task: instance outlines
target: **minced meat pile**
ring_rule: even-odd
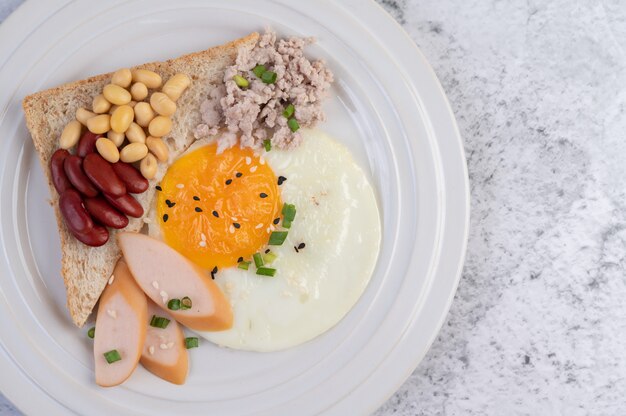
[[[226,69],[224,76],[224,85],[214,87],[201,106],[202,124],[198,125],[194,133],[197,139],[218,134],[220,127],[226,127],[225,132],[219,137],[218,148],[219,152],[236,144],[238,139],[241,147],[261,147],[266,139],[271,140],[271,145],[283,149],[297,146],[302,139],[298,130],[302,127],[312,127],[319,121],[324,121],[324,116],[321,106],[322,99],[326,96],[333,80],[333,75],[321,60],[309,61],[304,55],[304,47],[314,42],[314,38],[299,38],[277,39],[275,31],[267,31],[259,40],[253,50],[239,49],[236,64]]]

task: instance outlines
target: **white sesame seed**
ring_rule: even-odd
[[[152,284],[153,287],[158,290],[159,289],[159,285],[157,281],[153,281]]]
[[[168,296],[167,292],[166,292],[162,290],[160,293],[160,297],[161,296],[164,303],[167,302],[168,298]]]
[[[238,221],[237,217],[231,217],[231,220],[234,221]]]
[[[263,227],[263,225],[264,224],[260,223],[254,228],[259,229]]]
[[[199,244],[200,247],[205,247],[207,246],[206,241],[200,241]]]
[[[167,343],[167,345],[168,349],[173,347],[174,346],[174,342],[171,342]]]
[[[108,284],[111,285],[113,283],[115,276],[113,275],[112,274],[109,280],[108,279]]]
[[[184,184],[180,183],[175,186],[179,189],[183,189],[184,188]]]
[[[203,233],[201,233],[201,239],[202,241],[206,241],[206,235]]]
[[[266,230],[267,233],[271,232],[270,231],[270,227],[267,227]]]
[[[149,348],[149,352],[152,356],[154,354],[155,350],[154,346],[150,346]]]
[[[262,155],[259,159],[259,163],[262,165],[266,164],[265,163],[265,160]]]
[[[117,316],[117,312],[114,310],[108,309],[107,311],[107,315],[114,319],[116,319]]]
[[[235,227],[231,224],[229,228],[229,231],[231,234],[235,232]]]
[[[252,161],[250,157],[246,157],[245,159],[245,163],[248,165],[250,165]]]
[[[253,173],[257,170],[257,166],[253,166],[250,168],[250,172]]]
[[[160,349],[165,350],[168,348],[166,344],[164,343],[163,343],[159,345]]]

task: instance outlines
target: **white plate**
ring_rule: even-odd
[[[462,266],[468,227],[468,183],[461,139],[443,92],[429,65],[400,27],[374,3],[357,0],[304,2],[295,0],[214,1],[122,0],[99,2],[57,0],[26,3],[0,27],[0,168],[0,390],[27,414],[45,414],[142,415],[179,414],[258,415],[368,414],[381,404],[415,368],[435,337],[453,297]],[[167,384],[140,368],[124,386],[108,389],[95,387],[90,344],[84,331],[74,328],[67,313],[60,269],[60,248],[52,212],[46,201],[48,190],[24,122],[20,101],[25,95],[56,84],[142,62],[163,59],[215,45],[270,25],[283,34],[316,35],[320,41],[309,53],[326,58],[337,79],[327,110],[329,122],[321,127],[349,146],[376,186],[384,230],[382,249],[374,276],[358,304],[335,328],[312,342],[284,352],[268,354],[251,353],[221,349],[207,343],[191,353],[191,375],[183,388]]]

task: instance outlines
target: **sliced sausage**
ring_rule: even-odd
[[[232,326],[233,316],[231,307],[228,301],[217,285],[200,271],[196,266],[175,250],[163,242],[138,233],[121,232],[118,236],[118,242],[130,270],[137,283],[152,300],[160,307],[166,309],[177,321],[193,330],[206,331],[226,330]],[[173,299],[182,299],[188,296],[191,300],[191,307],[187,309],[172,310],[168,308],[168,302]]]
[[[127,217],[116,209],[101,196],[90,198],[86,198],[84,201],[84,205],[86,209],[96,221],[106,226],[118,229],[124,228],[128,225],[129,221]]]
[[[181,327],[171,315],[148,299],[147,332],[140,363],[149,371],[161,378],[174,384],[184,384],[188,373],[188,353],[185,345],[184,334]],[[164,318],[170,321],[165,328],[161,328],[150,325],[153,317]]]
[[[132,165],[124,162],[119,161],[119,162],[112,164],[112,168],[119,178],[125,183],[127,191],[133,193],[143,193],[148,189],[149,185],[148,180],[144,178],[139,170]]]
[[[59,208],[64,219],[67,227],[72,234],[80,241],[90,246],[96,247],[104,245],[108,241],[109,235],[108,230],[104,227],[94,224],[92,218],[83,205],[82,199],[79,193],[73,189],[68,189],[61,194],[59,201]]]
[[[140,360],[141,354],[146,336],[147,302],[145,295],[135,282],[123,260],[119,260],[114,270],[113,274],[100,299],[98,308],[94,341],[95,376],[97,384],[104,387],[119,385],[131,375]]]
[[[114,196],[121,196],[126,194],[126,187],[123,181],[115,173],[110,163],[97,153],[89,153],[83,160],[83,169],[86,175],[95,186],[104,193]]]
[[[98,191],[84,173],[82,165],[82,159],[75,155],[70,155],[65,158],[64,165],[64,170],[70,182],[79,192],[88,197],[93,197],[97,195]]]
[[[53,153],[50,162],[50,167],[52,180],[53,184],[60,196],[63,192],[68,189],[74,189],[66,174],[64,168],[64,161],[70,154],[67,150],[63,149],[59,149]]]
[[[115,197],[107,194],[103,194],[109,203],[122,212],[127,215],[133,217],[138,218],[142,216],[144,212],[143,208],[139,202],[129,194],[125,194],[119,197]]]

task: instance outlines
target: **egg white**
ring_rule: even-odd
[[[348,149],[322,132],[315,130],[305,130],[303,143],[296,149],[286,151],[274,150],[263,154],[263,158],[272,168],[277,176],[282,175],[288,178],[281,187],[281,197],[284,202],[295,204],[298,212],[284,245],[268,247],[279,257],[269,266],[278,269],[274,277],[256,276],[254,263],[247,272],[235,267],[219,270],[215,280],[229,299],[233,308],[234,326],[228,331],[199,333],[205,338],[219,345],[237,349],[259,351],[274,351],[296,346],[320,335],[338,323],[356,303],[368,284],[376,263],[381,239],[380,219],[374,191],[362,169],[355,163]],[[297,252],[293,247],[305,242],[306,247]]]

